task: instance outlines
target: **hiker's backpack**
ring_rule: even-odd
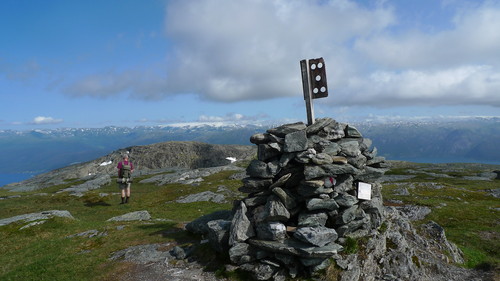
[[[131,176],[131,163],[129,162],[128,161],[126,165],[125,162],[122,162],[122,166],[120,170],[120,178],[130,178]]]

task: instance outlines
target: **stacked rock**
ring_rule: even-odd
[[[240,190],[249,194],[246,198],[236,202],[233,211],[234,216],[231,222],[210,222],[229,230],[227,244],[218,248],[228,250],[231,261],[243,270],[252,272],[256,280],[283,280],[288,276],[293,278],[299,275],[310,274],[327,266],[330,259],[343,250],[342,244],[346,237],[362,237],[377,229],[382,224],[382,199],[380,193],[380,184],[375,182],[386,170],[387,166],[383,157],[378,157],[376,148],[370,149],[371,141],[363,137],[357,129],[349,125],[339,123],[330,118],[321,118],[311,125],[307,126],[302,122],[290,124],[267,130],[266,133],[253,135],[250,141],[258,146],[257,160],[253,160],[247,168],[247,175]],[[360,182],[369,187],[369,198],[359,199],[358,189]]]

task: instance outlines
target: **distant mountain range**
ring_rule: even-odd
[[[214,144],[228,144],[251,145],[248,138],[255,133],[264,132],[272,126],[256,125],[227,125],[223,126],[195,125],[190,124],[185,126],[125,127],[112,127],[79,129],[71,128],[47,130],[17,131],[0,131],[0,151],[3,161],[1,173],[29,173],[36,174],[67,166],[73,163],[89,161],[121,148],[137,145],[144,145],[169,141],[196,141]],[[443,162],[470,162],[500,164],[500,118],[473,118],[457,121],[376,123],[353,123],[362,133],[364,137],[369,138],[373,141],[373,146],[377,147],[379,155],[391,160],[404,160],[414,162],[436,163]]]

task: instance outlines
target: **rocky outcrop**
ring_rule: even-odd
[[[31,223],[22,227],[24,228],[43,223],[47,220],[55,217],[59,217],[71,219],[74,219],[70,212],[65,210],[49,210],[47,211],[41,211],[43,212],[25,214],[12,217],[3,219],[0,220],[0,226],[8,225],[8,224],[20,222]]]
[[[137,211],[129,213],[124,214],[124,215],[113,217],[107,220],[108,221],[112,222],[115,221],[139,221],[150,220],[151,218],[151,216],[148,211],[144,210],[142,211]]]

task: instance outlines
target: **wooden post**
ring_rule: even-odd
[[[308,65],[307,60],[303,60],[301,61],[300,61],[302,76],[303,89],[305,104],[306,102],[307,121],[308,125],[310,125],[314,124],[314,110],[313,106],[311,89],[309,85],[309,69]]]

